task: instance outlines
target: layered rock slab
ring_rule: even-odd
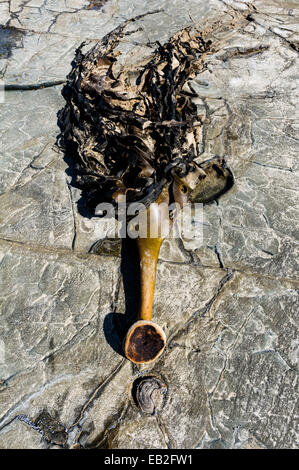
[[[94,9],[91,1],[70,2],[9,2],[1,2],[0,57],[1,78],[7,86],[4,103],[0,103],[2,168],[0,208],[1,266],[1,403],[0,444],[2,448],[94,447],[113,448],[288,448],[296,446],[295,426],[297,349],[296,306],[298,289],[297,272],[298,153],[296,79],[298,64],[296,26],[298,10],[294,2],[266,1],[187,2],[187,7],[180,2],[145,2],[107,1],[101,9]],[[197,24],[202,28],[213,26],[211,36],[216,51],[207,58],[206,70],[190,84],[197,94],[198,110],[204,121],[199,162],[218,154],[225,155],[235,175],[235,187],[216,203],[203,207],[204,218],[193,222],[201,226],[203,237],[199,240],[167,240],[161,250],[153,315],[168,333],[168,346],[161,359],[150,367],[133,367],[121,355],[119,328],[128,304],[121,274],[120,242],[106,252],[99,239],[112,236],[113,225],[80,211],[80,193],[71,186],[67,166],[54,144],[57,134],[56,113],[63,105],[61,90],[76,48],[87,38],[92,44],[125,20],[137,15],[144,15],[126,27],[129,33],[119,46],[124,67],[144,60],[155,49],[149,42],[158,40],[162,43],[183,26]],[[158,375],[167,384],[168,390],[162,409],[154,416],[143,415],[131,397],[134,380],[148,374]]]

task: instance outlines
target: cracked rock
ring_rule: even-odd
[[[257,449],[296,448],[298,441],[295,419],[298,396],[296,387],[298,355],[297,320],[298,312],[298,104],[296,75],[298,70],[298,9],[294,2],[278,0],[226,0],[150,1],[141,0],[0,1],[0,79],[6,87],[4,96],[0,88],[0,190],[0,274],[1,278],[0,367],[0,448],[18,448],[201,449]],[[77,48],[86,39],[86,49],[127,20],[140,15],[139,19],[129,24],[117,49],[123,54],[119,66],[130,70],[131,64],[144,64],[156,48],[155,40],[162,44],[185,26],[204,28],[213,44],[201,71],[188,85],[203,124],[196,162],[200,163],[217,155],[225,158],[235,177],[235,186],[216,202],[204,205],[202,217],[195,216],[193,222],[203,235],[194,240],[183,234],[181,240],[166,240],[160,252],[153,315],[167,334],[167,346],[158,361],[145,366],[134,366],[123,357],[121,339],[138,296],[134,274],[128,279],[129,266],[122,260],[123,251],[120,241],[111,242],[116,226],[89,213],[78,190],[71,185],[71,175],[64,157],[55,144],[58,134],[57,113],[64,105],[61,90]],[[159,377],[169,387],[154,413],[151,401],[142,413],[132,398],[132,383],[142,377]]]

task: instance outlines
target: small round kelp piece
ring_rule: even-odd
[[[162,329],[158,325],[151,321],[145,320],[139,320],[132,325],[127,334],[124,345],[124,350],[126,357],[134,363],[139,364],[144,363],[148,363],[158,358],[162,353],[166,344],[166,336]]]
[[[158,413],[162,408],[165,401],[165,397],[167,392],[167,385],[163,381],[158,378],[154,376],[145,376],[135,380],[133,386],[132,391],[132,395],[134,400],[136,404],[144,413],[153,415]]]

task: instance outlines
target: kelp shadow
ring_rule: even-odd
[[[135,322],[138,315],[140,302],[140,272],[139,263],[140,263],[136,240],[129,238],[121,239],[122,246],[121,251],[121,263],[120,267],[123,283],[125,306],[125,313],[111,312],[105,317],[103,327],[105,338],[109,345],[119,354],[125,357],[123,350],[123,345],[127,332],[131,325]]]

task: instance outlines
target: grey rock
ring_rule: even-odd
[[[104,2],[81,0],[61,2],[57,0],[0,2],[0,78],[7,87],[0,106],[1,159],[0,232],[1,311],[0,334],[0,448],[158,448],[234,449],[297,448],[296,428],[298,340],[297,336],[298,272],[298,100],[296,94],[298,67],[298,9],[293,2],[254,0],[248,1],[226,0],[150,1],[108,0]],[[61,90],[77,47],[87,39],[86,49],[126,20],[139,15],[136,21],[127,25],[128,33],[120,43],[120,68],[143,62],[154,50],[154,41],[164,42],[183,26],[196,24],[209,31],[215,49],[206,59],[206,68],[189,84],[197,94],[196,102],[203,124],[199,162],[217,155],[225,156],[235,176],[235,184],[232,190],[194,216],[193,223],[202,235],[192,240],[184,230],[181,239],[165,239],[159,256],[153,318],[167,333],[167,346],[159,360],[151,364],[133,367],[122,355],[122,336],[138,303],[136,279],[128,277],[128,268],[123,264],[121,240],[113,238],[117,228],[112,220],[102,219],[82,209],[80,192],[72,186],[68,166],[55,143],[58,134],[57,113],[64,105]],[[152,375],[167,385],[167,391],[154,414],[142,412],[133,399],[134,382]]]
[[[35,429],[30,426],[30,422],[28,423],[25,417],[21,416],[7,425],[0,433],[0,443],[1,449],[46,449],[49,447],[46,441],[43,440],[41,434]]]

